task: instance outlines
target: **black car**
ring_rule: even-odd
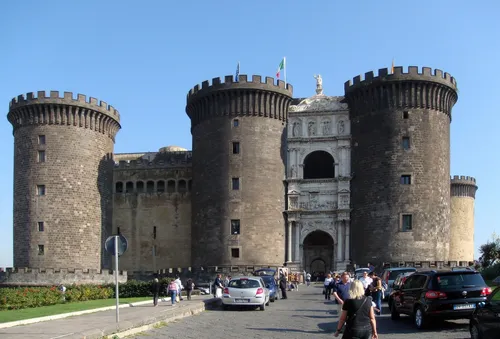
[[[465,270],[455,271],[440,271],[433,270],[429,271],[416,272],[407,278],[402,287],[392,294],[391,317],[394,320],[399,319],[400,314],[405,314],[413,317],[415,325],[418,329],[425,328],[432,320],[439,319],[443,320],[458,319],[467,319],[471,317],[478,304],[482,302],[486,302],[487,298],[491,293],[491,288],[487,286],[482,277],[478,272]]]
[[[500,334],[500,287],[497,287],[484,303],[479,303],[471,318],[469,327],[472,339],[498,339]]]

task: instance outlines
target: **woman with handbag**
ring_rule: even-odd
[[[343,339],[378,339],[375,317],[371,297],[365,297],[365,290],[362,283],[358,280],[354,280],[350,285],[349,292],[349,299],[345,300],[342,307],[342,312],[334,336],[338,337],[345,323]]]

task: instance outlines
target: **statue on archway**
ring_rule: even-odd
[[[316,91],[317,95],[323,95],[323,90],[322,83],[323,81],[321,75],[317,74],[319,75],[314,75],[314,79],[315,78],[317,83],[316,84]]]

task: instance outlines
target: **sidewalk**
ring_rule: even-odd
[[[97,339],[106,336],[113,338],[113,333],[119,333],[120,338],[124,336],[148,330],[158,323],[162,325],[169,322],[199,313],[206,309],[218,304],[219,300],[206,296],[193,296],[191,301],[184,300],[172,307],[170,301],[159,303],[158,307],[153,307],[152,302],[124,308],[120,308],[120,319],[119,328],[117,329],[115,309],[86,314],[59,319],[40,322],[0,329],[0,338],[6,339]]]

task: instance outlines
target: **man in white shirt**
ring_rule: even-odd
[[[368,276],[368,272],[366,271],[364,271],[363,274],[363,276],[359,279],[361,283],[362,283],[365,290],[367,289],[369,285],[373,282],[373,279]]]
[[[331,292],[332,290],[331,285],[333,281],[331,274],[328,274],[324,281],[325,295],[325,300],[330,300],[331,298]]]

